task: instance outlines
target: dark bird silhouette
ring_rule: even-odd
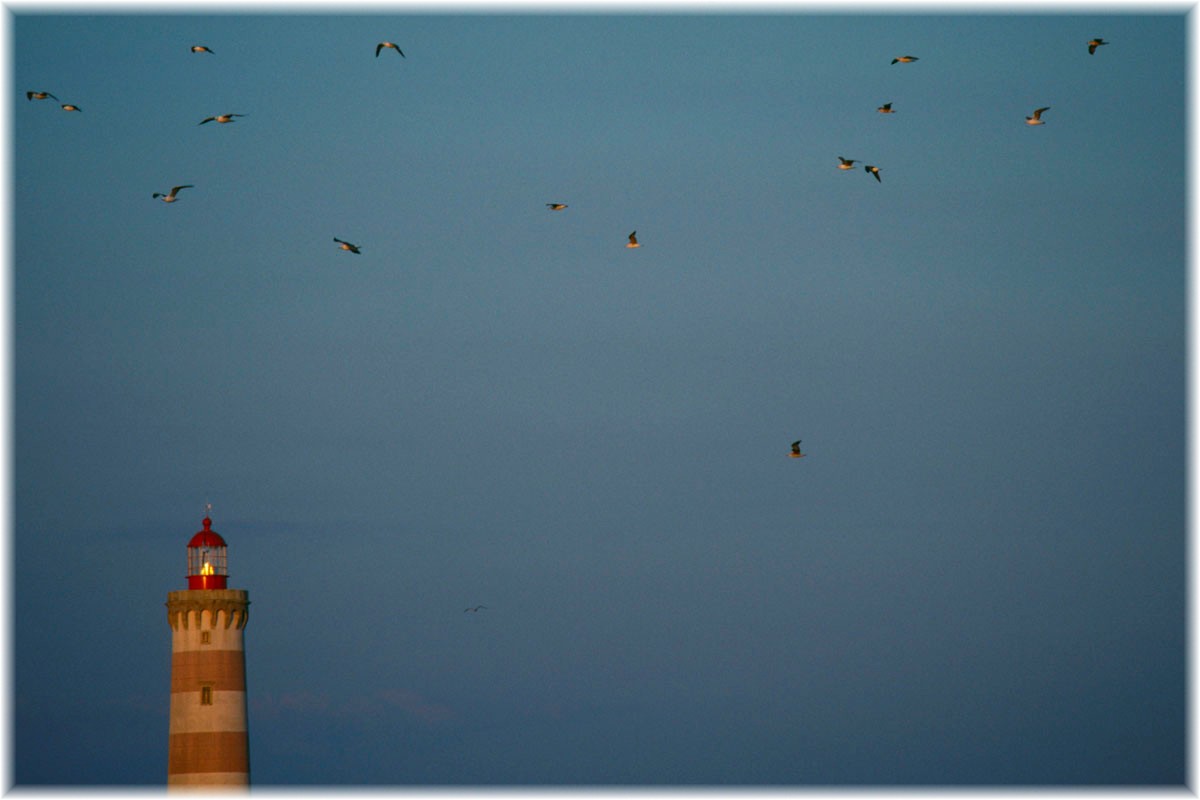
[[[401,57],[405,57],[403,53],[397,45],[391,42],[381,42],[376,46],[375,56],[378,57],[382,49],[387,48],[394,49]]]
[[[805,454],[802,453],[800,448],[801,440],[797,440],[791,444],[791,451],[788,457],[795,458],[799,458],[804,456]]]
[[[636,248],[640,246],[636,238],[636,231],[635,231],[628,235],[628,242],[626,245],[627,248]]]
[[[857,160],[851,160],[838,156],[840,162],[837,169],[844,170],[849,170],[853,168],[853,164],[857,163]]]
[[[27,100],[31,100],[36,99],[40,100],[50,98],[58,101],[58,98],[48,92],[42,91],[37,92],[31,91],[26,91]]]
[[[880,113],[888,114],[895,113],[892,107],[892,103],[890,102],[883,105],[876,109]]]
[[[905,55],[900,57],[894,58],[890,64],[901,63],[908,63],[918,61],[918,57],[913,56],[909,55]]]
[[[348,251],[355,254],[361,254],[359,246],[344,241],[335,237],[332,239],[340,245],[340,249]]]
[[[211,116],[201,121],[198,125],[202,125],[214,121],[220,124],[224,124],[233,122],[235,117],[241,117],[246,116],[243,114],[227,113],[225,114]]]
[[[212,54],[214,54],[212,50],[208,47],[203,45],[194,45],[189,49],[193,53],[197,53],[206,52]]]
[[[877,181],[881,183],[880,173],[880,168],[870,165],[866,165],[864,168],[865,171],[873,175]]]
[[[157,199],[161,198],[162,202],[167,203],[172,203],[176,201],[178,192],[183,189],[188,188],[194,188],[194,185],[180,185],[172,188],[169,193],[153,193],[152,197]]]
[[[559,203],[547,203],[545,204],[551,211],[558,211],[566,209],[568,207],[567,204]]]
[[[482,609],[485,610],[489,607],[481,605],[477,605],[477,606],[464,609],[464,613],[471,612],[477,612]]]
[[[1098,37],[1093,39],[1088,42],[1088,50],[1089,54],[1093,54],[1099,46],[1107,45],[1108,43]]]

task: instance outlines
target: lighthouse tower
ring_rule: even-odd
[[[227,550],[225,540],[211,528],[211,518],[203,518],[203,529],[194,535],[187,546],[187,590],[169,592],[166,605],[172,633],[172,646],[168,770],[168,789],[215,790],[223,788],[249,788],[249,758],[243,629],[247,622],[249,600],[247,591],[227,588]]]

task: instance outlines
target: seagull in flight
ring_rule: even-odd
[[[232,118],[245,116],[244,114],[229,113],[207,117],[197,125],[202,125],[212,121],[215,121],[220,124],[224,124],[236,121]]]
[[[68,103],[66,104],[62,104],[61,107],[64,111],[73,112],[81,112],[81,108],[73,104]]]
[[[402,57],[405,57],[403,53],[395,43],[385,41],[378,44],[375,52],[375,56],[378,57],[382,49],[388,48],[393,49]]]
[[[897,57],[892,60],[891,64],[900,63],[908,63],[918,61],[918,57],[913,56],[909,55]]]
[[[1097,47],[1109,44],[1101,38],[1097,37],[1088,42],[1088,53],[1093,55],[1097,48]]]
[[[628,242],[626,245],[627,248],[636,248],[640,246],[636,238],[636,231],[635,231],[628,235]]]
[[[844,170],[849,170],[853,168],[853,164],[857,163],[857,160],[849,160],[842,157],[838,156],[840,162],[837,169]]]
[[[35,99],[42,100],[48,98],[58,101],[58,98],[48,92],[42,91],[37,92],[31,91],[27,91],[26,93],[28,101]]]
[[[203,45],[194,45],[189,49],[193,53],[197,53],[208,52],[206,53],[214,54],[212,50],[208,47]]]
[[[892,107],[892,103],[890,102],[883,105],[876,109],[880,113],[888,114],[895,113]]]
[[[867,165],[863,167],[865,171],[873,175],[877,181],[881,183],[881,179],[879,174],[880,168],[871,165]]]
[[[566,209],[568,207],[567,204],[559,203],[546,203],[547,208],[553,211],[558,211]]]
[[[789,457],[794,458],[800,458],[805,456],[806,454],[802,453],[800,448],[801,440],[797,440],[791,444],[791,452],[789,453]]]
[[[1039,125],[1046,124],[1041,119],[1041,114],[1049,109],[1049,107],[1043,107],[1035,110],[1032,116],[1025,117],[1026,124],[1031,125]]]
[[[178,192],[183,189],[195,187],[192,185],[180,185],[172,188],[169,193],[165,194],[159,193],[153,193],[152,197],[156,199],[161,198],[162,202],[167,203],[172,203],[176,201]]]
[[[488,607],[481,605],[477,605],[477,606],[464,609],[464,613],[473,612],[477,612],[482,609],[486,610]]]
[[[333,240],[338,243],[339,243],[340,249],[348,251],[355,254],[362,254],[359,246],[343,241],[334,236]]]

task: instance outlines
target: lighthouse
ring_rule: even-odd
[[[249,785],[249,758],[244,648],[244,630],[248,619],[248,591],[228,588],[227,547],[223,538],[211,528],[212,521],[206,514],[202,529],[193,536],[187,546],[187,590],[169,591],[166,604],[172,635],[168,767],[168,789],[247,789]]]

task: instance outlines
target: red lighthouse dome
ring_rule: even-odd
[[[203,520],[203,530],[195,534],[189,542],[187,551],[188,567],[188,590],[194,590],[227,589],[227,560],[226,543],[220,535],[211,529],[211,519],[206,516]]]

